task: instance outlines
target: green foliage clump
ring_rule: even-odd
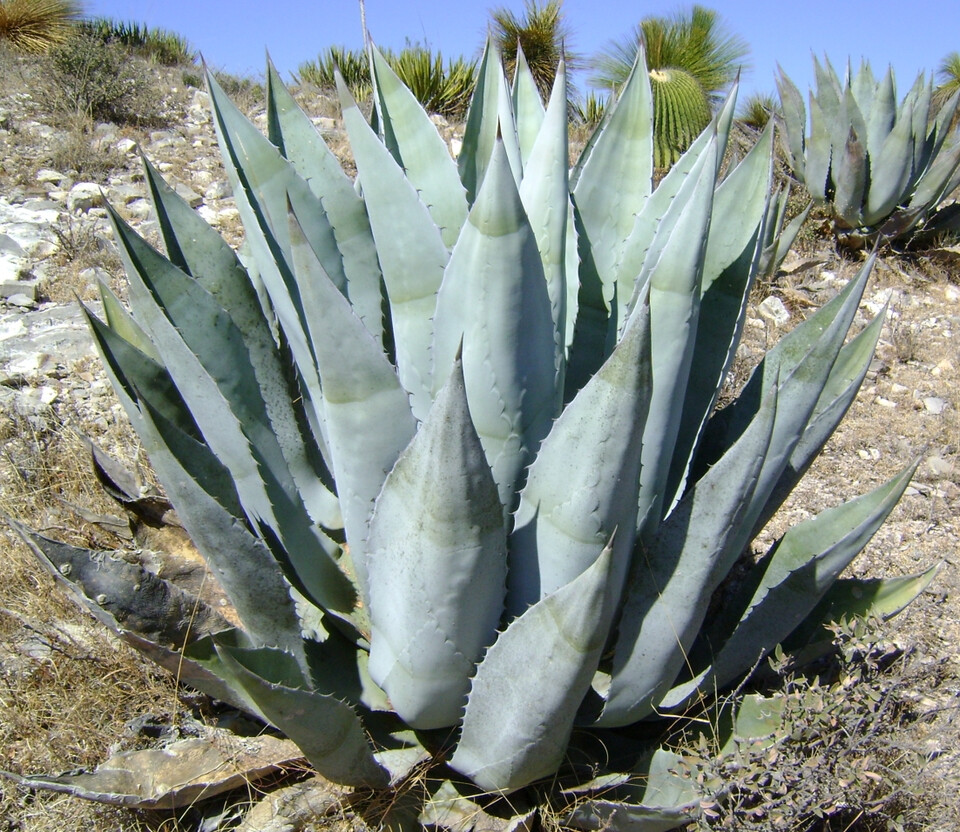
[[[30,54],[42,54],[66,40],[81,13],[81,3],[76,0],[0,0],[0,43],[8,43],[14,50]]]
[[[195,64],[197,57],[196,52],[183,35],[158,27],[149,27],[136,21],[120,21],[110,18],[100,17],[81,21],[78,26],[82,31],[99,38],[106,43],[118,43],[135,53],[153,62],[166,66],[177,66]]]
[[[144,63],[132,59],[125,48],[117,43],[105,42],[96,35],[83,31],[78,31],[70,38],[50,51],[51,71],[49,77],[51,104],[60,111],[86,116],[95,120],[119,123],[154,123],[159,120],[161,103],[159,92]]]
[[[911,681],[910,655],[883,638],[884,625],[881,621],[857,618],[830,625],[835,653],[818,676],[796,674],[795,657],[779,648],[758,674],[777,691],[760,702],[777,740],[761,739],[716,747],[722,728],[686,736],[680,744],[685,774],[704,786],[704,814],[697,820],[696,830],[736,829],[745,832],[766,832],[778,829],[925,829],[929,818],[914,793],[925,762],[923,751],[905,745],[901,731],[914,718],[906,702]],[[757,700],[749,697],[732,697],[730,709],[751,708]],[[723,796],[718,798],[708,790],[724,783]]]
[[[745,98],[738,110],[738,120],[743,124],[757,131],[764,129],[770,120],[779,114],[779,101],[773,93],[756,92]]]
[[[475,84],[476,62],[461,57],[444,62],[442,54],[418,45],[411,45],[396,53],[386,50],[380,50],[390,66],[414,95],[418,102],[429,112],[456,119],[462,117],[466,111]],[[324,50],[316,60],[302,63],[297,70],[297,80],[329,91],[336,90],[336,71],[340,73],[352,95],[359,100],[367,100],[372,90],[369,63],[363,50],[350,50],[338,45]]]
[[[569,50],[573,32],[564,17],[561,0],[548,0],[542,5],[536,0],[525,0],[524,11],[520,16],[507,7],[498,7],[491,12],[491,34],[502,57],[507,76],[512,78],[516,73],[518,58],[518,47],[524,56],[542,97],[548,97],[553,85],[558,64],[563,58],[568,73],[578,69],[581,63],[580,57]]]
[[[682,105],[679,109],[657,102],[673,87],[654,78],[655,124],[658,147],[674,147],[678,137],[684,137],[683,142],[675,146],[684,151],[695,136],[708,125],[711,111],[722,101],[724,93],[737,78],[749,49],[743,39],[724,30],[716,11],[695,4],[690,12],[667,17],[655,16],[646,17],[626,36],[609,43],[591,62],[594,74],[590,82],[597,87],[617,90],[624,84],[643,44],[646,62],[652,73],[658,71],[667,76],[667,70],[682,70],[685,75],[672,74],[686,91],[668,92],[675,98],[682,96]],[[687,76],[696,81],[699,93],[693,96]],[[664,161],[668,164],[678,157],[674,152]]]
[[[592,90],[584,97],[573,104],[573,115],[578,123],[596,126],[602,121],[608,106],[609,98]]]
[[[336,91],[336,73],[339,72],[351,93],[358,100],[365,100],[370,96],[371,88],[369,65],[363,49],[349,49],[342,46],[334,45],[323,50],[315,60],[307,61],[300,64],[295,77],[298,83],[311,84],[325,91]]]

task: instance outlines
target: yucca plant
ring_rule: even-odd
[[[381,54],[423,107],[429,112],[453,118],[462,118],[469,104],[475,82],[476,62],[460,58],[448,60],[445,64],[441,53],[417,46],[408,46],[397,55],[382,49]],[[297,79],[331,91],[336,90],[336,76],[338,72],[355,99],[366,100],[373,88],[369,61],[362,50],[350,50],[334,46],[327,49],[314,61],[303,62],[298,69]]]
[[[921,75],[899,104],[892,67],[879,81],[865,61],[855,74],[849,65],[843,83],[830,63],[814,59],[817,90],[809,95],[809,117],[800,91],[781,70],[778,79],[789,164],[795,177],[806,186],[814,200],[830,210],[841,241],[856,245],[908,237],[920,230],[930,231],[940,225],[937,208],[960,184],[960,141],[951,136],[950,124],[957,109],[960,93],[956,93],[935,114],[932,110],[933,86]]]
[[[572,52],[572,31],[564,13],[562,0],[548,0],[542,4],[535,0],[525,0],[523,14],[518,14],[508,7],[499,7],[491,10],[491,35],[503,59],[506,72],[509,78],[515,74],[519,60],[524,60],[543,97],[549,96],[554,82],[557,67],[562,57],[569,73],[579,67],[581,61],[580,56]]]
[[[98,17],[84,20],[79,23],[80,30],[95,36],[106,42],[116,42],[148,59],[165,66],[189,65],[195,63],[197,58],[196,52],[190,45],[186,38],[175,32],[157,27],[149,27],[145,24],[134,21],[120,21],[110,18]]]
[[[0,41],[10,44],[15,50],[33,54],[43,54],[64,41],[70,34],[82,11],[82,4],[74,0],[0,0]]]
[[[935,107],[939,108],[949,103],[951,99],[960,88],[960,52],[955,51],[947,54],[940,62],[936,72],[938,83],[934,91],[933,103]],[[957,116],[955,112],[951,124],[952,129],[957,126]]]
[[[912,467],[879,489],[796,525],[726,593],[719,613],[710,602],[743,551],[816,456],[858,391],[880,332],[880,316],[845,345],[870,268],[769,351],[735,402],[714,412],[746,318],[746,300],[766,243],[773,144],[771,130],[722,182],[718,172],[733,114],[734,97],[654,190],[651,86],[642,59],[572,171],[568,173],[565,75],[562,63],[546,109],[528,75],[508,87],[496,51],[487,46],[456,163],[428,117],[377,50],[371,50],[378,135],[340,82],[340,96],[359,177],[352,183],[269,67],[267,138],[209,80],[214,121],[247,236],[242,259],[146,165],[166,254],[159,253],[112,213],[116,238],[130,278],[131,315],[104,286],[105,321],[88,316],[113,383],[187,529],[235,606],[241,628],[202,616],[177,629],[166,625],[169,610],[206,609],[180,594],[157,594],[146,578],[125,595],[100,584],[76,584],[96,613],[187,682],[263,717],[296,741],[317,771],[337,783],[400,791],[416,767],[422,822],[443,826],[506,794],[517,813],[551,801],[573,827],[663,831],[697,814],[701,791],[678,772],[678,755],[658,747],[657,720],[732,684],[785,638],[817,642],[820,623],[847,613],[893,614],[926,585],[929,575],[883,582],[837,578],[894,506],[911,477]],[[753,696],[726,733],[776,733],[775,707]],[[56,561],[90,554],[23,532],[61,581],[85,572]],[[410,821],[410,792],[381,822]]]
[[[475,60],[469,61],[461,57],[444,62],[442,54],[419,46],[406,47],[394,58],[388,60],[391,67],[423,107],[429,112],[456,119],[462,119],[469,105],[475,82],[477,64]]]
[[[324,90],[336,90],[336,73],[339,72],[354,97],[359,100],[364,100],[370,95],[371,85],[369,64],[363,49],[350,49],[340,46],[330,46],[322,51],[317,59],[301,63],[298,68],[295,79],[299,83],[308,83]]]
[[[763,92],[756,92],[745,99],[738,111],[738,121],[755,130],[762,130],[770,120],[779,113],[779,102],[775,94]]]
[[[575,120],[579,123],[596,127],[604,117],[609,98],[592,90],[587,93],[586,97],[574,103],[573,113]]]

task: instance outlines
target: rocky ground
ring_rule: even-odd
[[[239,221],[223,177],[203,92],[186,88],[174,76],[167,78],[170,125],[143,129],[102,124],[83,125],[46,113],[26,85],[5,85],[0,95],[0,510],[50,534],[101,542],[106,539],[93,520],[115,510],[96,493],[77,434],[83,433],[129,464],[144,462],[95,355],[75,298],[96,306],[96,281],[103,280],[123,296],[123,272],[110,244],[104,197],[148,238],[157,236],[137,156],[138,146],[206,219],[234,243],[240,239]],[[788,525],[876,486],[918,457],[921,463],[902,503],[851,569],[858,575],[908,575],[941,563],[939,575],[929,590],[887,628],[884,635],[906,651],[902,699],[910,713],[902,745],[920,750],[917,777],[908,784],[920,804],[930,807],[929,829],[960,829],[956,795],[960,792],[960,571],[957,518],[960,507],[960,285],[960,257],[946,250],[913,258],[883,257],[876,269],[855,328],[888,305],[887,322],[871,373],[843,425],[758,544],[768,544]],[[0,576],[0,768],[31,772],[94,764],[110,744],[123,744],[123,722],[172,704],[172,687],[131,658],[117,659],[118,646],[103,647],[84,623],[51,597],[51,586],[11,534],[6,534]],[[739,379],[781,334],[828,298],[861,264],[842,258],[812,229],[786,262],[784,273],[754,299],[738,364]],[[0,782],[0,817],[9,812],[7,829],[138,828],[129,817],[107,813],[90,820],[60,800],[36,801]],[[117,673],[125,684],[102,692],[83,707],[99,709],[95,719],[78,711],[78,686]],[[109,168],[99,176],[85,176],[57,149],[72,144],[91,152]],[[96,665],[91,678],[67,671],[64,657],[79,655]],[[336,120],[327,113],[316,120],[334,145],[341,143]]]

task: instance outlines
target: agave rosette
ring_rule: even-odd
[[[760,560],[720,615],[707,616],[710,600],[745,548],[810,464],[856,395],[880,333],[880,318],[846,341],[871,266],[770,350],[737,399],[717,412],[717,400],[740,339],[750,286],[771,244],[771,132],[721,181],[719,168],[734,107],[733,97],[654,190],[651,91],[642,60],[573,169],[568,171],[567,108],[563,67],[546,108],[522,60],[512,89],[488,46],[456,162],[428,117],[374,48],[371,53],[375,107],[372,127],[341,83],[343,115],[359,174],[352,182],[270,67],[267,138],[209,80],[215,126],[247,237],[241,258],[146,165],[166,254],[153,249],[113,213],[116,238],[130,278],[131,315],[104,287],[105,321],[89,319],[114,385],[188,531],[229,596],[243,626],[194,633],[181,655],[138,635],[137,645],[184,673],[191,683],[264,717],[297,742],[318,772],[339,783],[386,788],[429,752],[439,789],[510,794],[560,772],[582,797],[570,823],[665,830],[697,812],[697,790],[676,773],[671,753],[630,743],[604,761],[589,756],[600,736],[606,752],[621,728],[675,709],[734,681],[792,632],[818,640],[817,623],[846,612],[896,612],[918,593],[930,576],[890,581],[837,580],[904,492],[910,469],[879,489],[795,526]]]
[[[781,70],[777,81],[782,105],[782,117],[789,163],[795,177],[807,187],[815,202],[828,206],[840,231],[860,237],[894,239],[914,232],[918,227],[938,225],[938,207],[960,184],[960,144],[950,127],[960,96],[956,95],[934,112],[932,78],[925,82],[922,74],[899,103],[892,67],[879,80],[865,61],[856,74],[849,65],[843,83],[828,60],[823,64],[814,57],[816,88],[809,96],[809,116],[799,89]]]

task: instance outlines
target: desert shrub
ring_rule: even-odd
[[[109,142],[98,140],[93,136],[92,122],[83,115],[70,120],[66,130],[50,144],[47,159],[48,164],[56,170],[67,172],[73,171],[77,176],[96,181],[105,181],[110,174],[123,166],[124,158]]]
[[[249,77],[236,75],[219,70],[213,70],[213,76],[225,91],[229,91],[229,95],[235,100],[242,109],[249,111],[255,107],[262,105],[265,100],[265,91],[264,84],[259,80]],[[205,87],[205,82],[196,85],[201,89]]]
[[[127,51],[118,43],[106,42],[89,32],[79,31],[73,36],[50,52],[51,70],[49,78],[51,105],[56,109],[70,113],[83,114],[95,120],[122,123],[156,123],[160,118],[161,98],[144,62],[133,60]]]
[[[153,62],[166,66],[190,65],[196,62],[197,54],[186,38],[175,32],[157,27],[149,27],[144,24],[132,21],[119,21],[109,18],[101,17],[82,21],[79,25],[81,31],[91,34],[106,43],[117,43],[137,54]]]
[[[71,32],[74,22],[80,14],[80,4],[74,0],[1,0],[0,5],[0,42],[7,42],[17,51],[35,54],[42,54],[66,40]]]
[[[722,727],[688,736],[680,743],[684,769],[702,784],[725,782],[725,795],[719,799],[705,795],[704,812],[695,825],[696,830],[732,829],[761,832],[772,829],[887,830],[926,829],[927,807],[917,793],[917,783],[923,778],[924,754],[903,742],[902,729],[918,717],[910,704],[910,686],[917,681],[911,655],[888,640],[882,621],[856,619],[831,625],[836,653],[818,675],[796,675],[792,657],[779,647],[760,674],[776,687],[776,693],[765,704],[776,714],[777,732],[783,738],[774,746],[762,741],[739,743],[719,754],[715,746]],[[730,702],[733,710],[744,705],[741,699]]]

